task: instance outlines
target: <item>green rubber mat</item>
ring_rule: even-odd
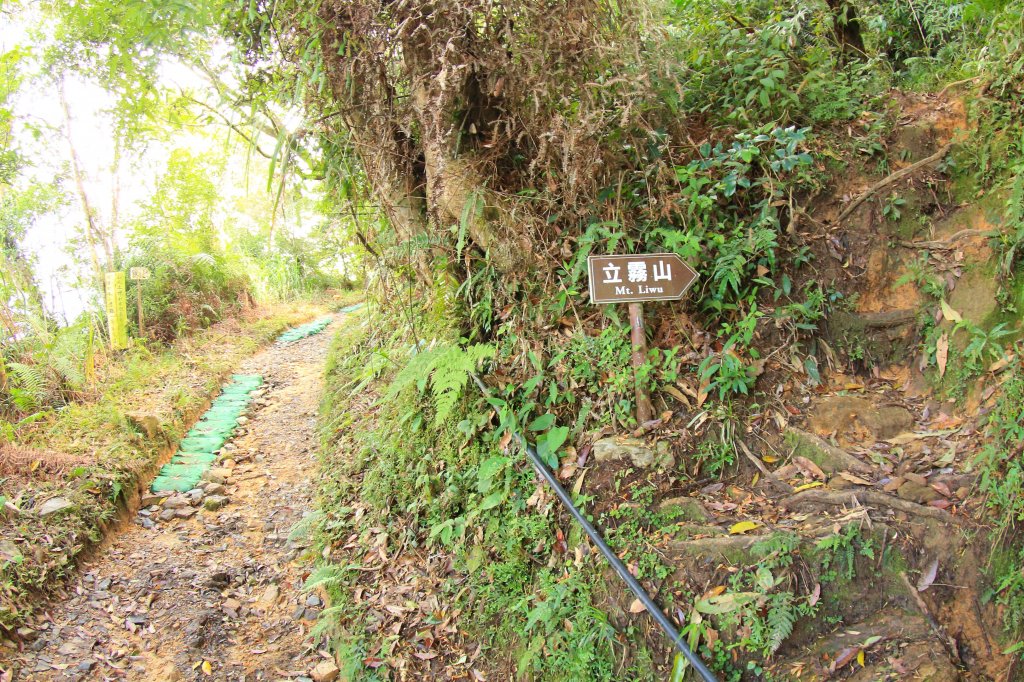
[[[211,437],[217,437],[227,439],[233,434],[236,426],[195,426],[186,434],[186,438],[190,439],[194,438]]]
[[[238,418],[244,414],[251,400],[251,393],[264,384],[260,375],[232,375],[231,382],[224,386],[220,395],[213,400],[210,407],[179,443],[178,450],[169,464],[163,466],[151,485],[151,490],[156,493],[184,492],[196,488],[204,473],[217,458],[216,452],[222,448],[238,426]]]
[[[208,465],[213,463],[217,458],[216,454],[208,453],[180,453],[172,457],[171,464],[189,464]]]
[[[277,339],[277,343],[282,344],[292,343],[321,332],[325,328],[331,323],[332,317],[325,317],[303,325],[290,329],[285,332]]]
[[[182,464],[173,462],[161,468],[161,475],[173,478],[194,478],[197,482],[208,467],[208,464]]]
[[[243,411],[245,406],[239,405],[233,405],[213,404],[204,416],[203,422],[234,422]]]
[[[347,313],[352,312],[361,308],[365,304],[361,303],[357,303],[352,305],[346,306],[338,310],[339,313]]]
[[[182,440],[179,444],[180,449],[190,452],[196,452],[213,453],[220,449],[224,444],[226,439],[222,437],[207,436],[203,437],[188,437]]]
[[[186,492],[194,488],[198,483],[198,479],[165,476],[161,474],[156,477],[151,486],[151,490],[156,493],[171,492]]]

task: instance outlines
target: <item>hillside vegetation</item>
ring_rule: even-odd
[[[266,160],[267,188],[305,202],[302,188],[317,186],[326,228],[312,237],[364,276],[368,306],[348,318],[333,347],[321,413],[319,511],[303,523],[314,539],[308,587],[327,602],[312,635],[334,655],[342,679],[654,680],[693,675],[528,464],[514,434],[524,434],[618,554],[721,679],[1024,680],[1024,593],[1021,324],[1024,223],[1024,4],[987,1],[772,3],[435,0],[161,4],[90,1],[46,8],[57,22],[48,63],[79,66],[110,88],[129,132],[177,107],[225,127]],[[169,187],[198,166],[179,157],[139,216],[137,262],[173,247],[186,253],[157,267],[169,292],[189,283],[163,324],[166,329],[202,327],[189,312],[254,288],[207,267],[211,224],[190,222],[216,187],[191,180],[197,208],[175,223]],[[586,260],[590,255],[675,252],[701,275],[684,300],[646,305],[648,353],[634,372],[625,306],[589,303]],[[212,89],[189,97],[158,88],[160,67],[170,60],[204,74]],[[636,386],[652,396],[657,418],[637,424]],[[480,373],[491,397],[479,393],[470,373]]]

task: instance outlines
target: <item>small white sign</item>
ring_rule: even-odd
[[[133,281],[146,280],[151,277],[151,273],[149,269],[144,267],[132,267],[130,270],[130,279]]]

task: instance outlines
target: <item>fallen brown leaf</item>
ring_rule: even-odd
[[[928,565],[926,569],[922,573],[917,583],[916,587],[918,592],[922,592],[928,589],[934,582],[936,578],[939,562],[936,556]]]
[[[944,332],[939,338],[936,343],[936,361],[940,377],[944,376],[946,369],[948,357],[949,343],[948,334]]]

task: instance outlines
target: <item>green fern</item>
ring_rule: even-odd
[[[781,593],[772,596],[766,620],[768,629],[765,655],[769,656],[775,653],[792,633],[795,623],[799,616],[798,611],[793,602],[790,593]]]
[[[468,382],[470,373],[477,369],[478,364],[483,360],[494,356],[495,350],[493,346],[482,344],[476,344],[465,348],[455,345],[438,345],[415,354],[404,368],[397,374],[388,391],[387,397],[392,398],[414,384],[420,393],[425,393],[429,390],[434,402],[435,414],[435,423],[440,424],[450,417]]]
[[[8,363],[8,369],[13,380],[13,388],[19,390],[19,394],[23,402],[28,399],[33,407],[45,404],[47,400],[48,392],[47,388],[48,382],[44,372],[37,366],[14,362]],[[16,391],[12,390],[12,395]]]
[[[324,517],[323,511],[316,510],[311,512],[306,516],[299,520],[290,530],[288,536],[288,541],[294,543],[303,542],[307,543],[311,542],[316,527]]]
[[[347,579],[347,571],[345,567],[337,565],[329,564],[318,568],[311,573],[303,586],[303,591],[310,592],[318,588],[327,588],[342,584]]]

